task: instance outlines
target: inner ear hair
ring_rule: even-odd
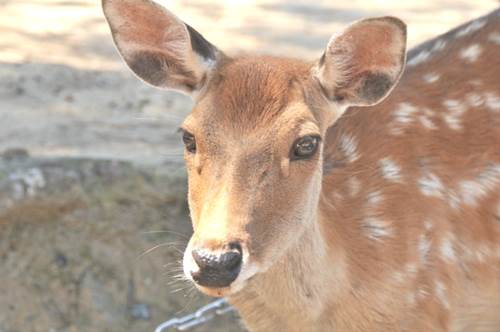
[[[354,23],[348,27],[339,35],[332,37],[316,68],[316,76],[319,80],[325,95],[329,100],[340,104],[362,106],[374,105],[384,99],[396,84],[403,71],[406,52],[406,25],[398,19],[391,17],[383,17],[362,20]]]
[[[179,90],[192,95],[202,88],[208,76],[222,56],[221,52],[192,27],[186,24],[165,8],[150,0],[103,0],[103,10],[110,27],[115,44],[126,63],[139,78],[156,87]]]

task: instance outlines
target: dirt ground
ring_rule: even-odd
[[[0,332],[52,332],[151,331],[157,324],[174,315],[186,314],[210,300],[176,277],[180,272],[179,258],[191,232],[186,201],[186,181],[181,159],[182,149],[177,128],[193,103],[186,97],[175,93],[156,90],[138,81],[126,68],[114,49],[97,0],[0,0],[0,281]],[[262,0],[254,1],[178,1],[160,1],[228,53],[253,52],[290,55],[314,59],[319,56],[331,35],[353,20],[370,16],[391,15],[400,17],[408,23],[410,47],[459,24],[484,14],[499,6],[497,0],[432,0],[410,1],[391,0],[309,1]],[[220,319],[195,331],[242,331],[235,316]]]

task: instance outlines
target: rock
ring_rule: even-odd
[[[150,318],[150,313],[149,306],[145,304],[139,303],[135,303],[137,304],[133,304],[130,310],[131,318],[136,319],[149,320]]]
[[[1,153],[0,152],[0,157],[5,160],[9,161],[10,160],[19,159],[23,159],[28,158],[29,154],[27,150],[22,148],[9,148],[11,149],[7,149]]]

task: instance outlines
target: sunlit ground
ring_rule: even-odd
[[[461,23],[489,12],[498,6],[497,0],[425,0],[403,1],[399,0],[299,1],[272,0],[242,1],[221,1],[197,0],[193,1],[161,0],[160,2],[198,30],[208,39],[226,51],[232,52],[247,51],[302,56],[316,58],[331,35],[353,20],[370,16],[391,15],[401,17],[409,26],[409,45],[413,46],[420,42],[444,32]],[[67,64],[83,68],[104,69],[123,68],[111,44],[109,34],[103,18],[98,0],[0,0],[0,62],[46,62]]]

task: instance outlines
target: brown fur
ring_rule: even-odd
[[[194,109],[182,126],[195,136],[197,151],[185,155],[189,176],[189,200],[194,232],[185,255],[185,267],[189,264],[191,248],[203,248],[216,252],[233,241],[241,243],[246,254],[241,274],[246,278],[223,289],[198,287],[209,295],[226,296],[238,309],[247,327],[254,331],[500,331],[500,109],[500,46],[491,40],[491,34],[500,30],[499,10],[480,20],[478,27],[462,34],[463,27],[424,45],[409,56],[410,66],[389,98],[373,108],[352,108],[337,120],[344,106],[373,104],[389,92],[401,73],[404,46],[401,42],[405,27],[391,18],[378,19],[375,26],[363,21],[350,27],[336,41],[351,40],[340,53],[328,53],[316,64],[275,57],[222,57],[213,70],[204,72],[205,80],[196,82],[199,89]],[[310,160],[294,161],[289,160],[290,148],[295,139],[305,135],[322,136],[321,151]],[[359,88],[359,79],[367,79],[374,89],[388,80],[374,79],[371,73],[382,73],[391,83],[367,98]],[[472,43],[481,46],[480,55],[472,51],[463,53]],[[419,64],[416,59],[427,51],[432,53],[428,60]],[[372,41],[386,46],[379,53]],[[341,99],[331,97],[344,88]],[[361,38],[365,34],[376,33],[376,38]],[[362,50],[358,56],[349,50]],[[430,49],[443,41],[439,49]]]

